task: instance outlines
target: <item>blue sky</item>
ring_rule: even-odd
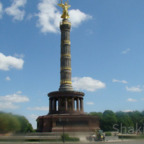
[[[84,104],[85,112],[90,112],[94,111],[101,112],[108,109],[115,111],[124,111],[143,110],[144,96],[144,62],[143,53],[144,55],[144,27],[144,0],[77,0],[75,1],[69,0],[71,7],[69,12],[72,25],[71,34],[72,74],[73,88],[85,92]],[[23,115],[27,117],[36,129],[36,124],[35,120],[37,116],[48,114],[48,100],[47,93],[54,91],[59,89],[60,77],[60,33],[59,29],[60,17],[62,10],[57,6],[58,0],[0,0],[0,111],[10,112]]]

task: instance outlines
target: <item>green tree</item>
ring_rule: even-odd
[[[107,131],[113,131],[114,130],[113,127],[117,122],[117,120],[116,116],[114,112],[110,110],[106,110],[106,112],[105,110],[102,116],[102,118],[100,122],[100,126],[102,130]]]
[[[134,111],[132,112],[128,112],[128,114],[131,119],[132,120],[135,127],[139,127],[144,124],[142,123],[143,115],[141,112],[138,111]]]
[[[29,122],[24,116],[14,115],[10,113],[6,113],[0,112],[0,133],[4,133],[13,132],[13,133],[20,132],[20,133],[33,132],[33,130],[32,126]]]
[[[127,113],[123,112],[116,112],[116,116],[119,124],[121,124],[121,123],[125,126],[129,127],[132,126],[133,127],[134,126],[133,122],[131,118]]]
[[[19,121],[20,125],[20,129],[19,132],[24,133],[28,132],[32,132],[33,130],[32,126],[27,119],[23,116],[20,116],[18,115],[16,116]]]
[[[0,113],[0,132],[3,133],[11,132],[15,132],[19,131],[20,127],[20,124],[16,117],[9,113],[10,114],[4,113]]]
[[[28,132],[34,132],[32,125],[29,123],[26,128],[25,131]]]
[[[8,119],[7,119],[5,114],[4,113],[0,113],[0,133],[4,133],[8,131],[8,127],[7,127],[9,122]]]
[[[133,129],[134,125],[133,122],[131,118],[127,113],[123,112],[119,111],[121,112],[116,112],[117,122],[118,127],[117,127],[119,130],[119,132],[123,132],[127,133],[130,127],[132,127]]]

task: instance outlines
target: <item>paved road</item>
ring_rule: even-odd
[[[65,144],[144,144],[144,140],[138,140],[136,141],[127,141],[123,142],[125,141],[117,142],[91,142],[87,143],[81,142],[76,143],[70,142],[68,143],[67,141]],[[58,142],[56,143],[54,142],[55,143],[50,142],[52,143],[44,142],[30,142],[32,143],[28,142],[0,142],[0,144],[64,144],[62,143]]]

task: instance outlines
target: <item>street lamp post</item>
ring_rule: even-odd
[[[65,143],[64,131],[64,121],[62,122],[63,124],[63,143]]]
[[[68,119],[63,120],[63,119],[60,118],[59,121],[62,125],[63,127],[63,134],[62,139],[64,144],[65,142],[65,137],[64,132],[65,134],[64,127],[65,125],[68,121]]]
[[[63,143],[65,143],[64,132],[64,122],[65,121],[61,120],[61,117],[59,120],[63,127],[63,133],[62,137]]]

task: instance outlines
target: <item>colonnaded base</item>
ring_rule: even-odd
[[[92,116],[84,114],[80,115],[76,115],[62,114],[57,114],[53,115],[47,115],[38,117],[37,122],[37,131],[40,132],[64,132],[62,131],[69,132],[94,132],[96,130],[100,129],[99,126],[99,118],[96,116]]]

